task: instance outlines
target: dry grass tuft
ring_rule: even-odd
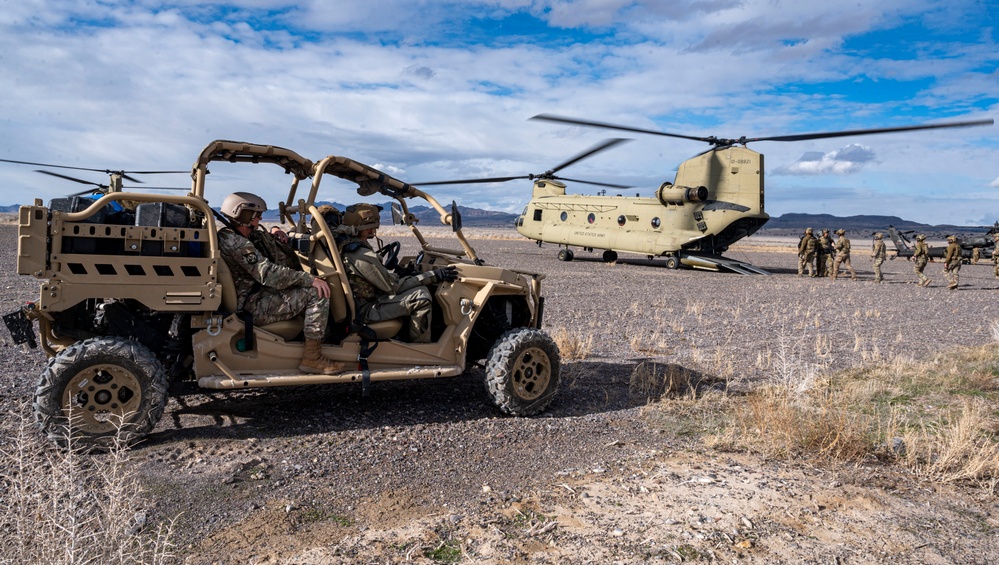
[[[563,328],[555,328],[550,333],[552,338],[558,346],[562,361],[574,361],[587,359],[592,349],[593,338],[592,334],[585,335],[581,332],[573,331]]]
[[[31,425],[27,406],[21,406],[17,413],[7,414],[18,424],[0,452],[0,542],[4,555],[0,562],[19,563],[41,563],[162,564],[173,562],[171,537],[173,521],[154,529],[150,527],[135,466],[129,462],[129,450],[123,441],[115,442],[106,454],[87,454],[75,447],[73,438],[69,438],[70,449],[57,452]]]

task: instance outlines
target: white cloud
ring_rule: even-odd
[[[831,174],[838,175],[855,173],[861,170],[865,164],[877,161],[874,151],[869,147],[857,144],[852,144],[840,149],[826,153],[816,152],[808,152],[802,155],[796,162],[784,167],[778,167],[771,174],[800,175],[814,175]]]
[[[995,188],[999,188],[999,177],[998,177],[990,183],[989,186]]]

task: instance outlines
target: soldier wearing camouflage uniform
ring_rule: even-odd
[[[947,237],[948,245],[945,255],[944,260],[945,265],[943,271],[945,276],[949,282],[948,289],[953,290],[958,288],[959,280],[959,274],[962,260],[959,246],[956,236],[952,235]]]
[[[294,318],[303,314],[305,318],[303,330],[306,340],[305,347],[299,370],[309,373],[335,374],[345,369],[345,364],[322,356],[321,348],[326,332],[329,309],[330,288],[324,280],[303,271],[292,250],[270,234],[258,228],[261,216],[266,209],[266,202],[252,193],[238,192],[226,197],[221,206],[222,213],[230,220],[231,226],[220,230],[218,236],[220,252],[231,272],[236,289],[238,309],[250,313],[254,324],[263,325]]]
[[[799,259],[798,266],[798,277],[804,276],[805,265],[807,265],[809,276],[814,278],[816,275],[815,268],[816,250],[818,243],[813,234],[812,228],[806,228],[804,234],[799,243],[798,250],[798,255]]]
[[[827,277],[831,276],[832,266],[832,248],[833,242],[828,229],[823,229],[817,243],[816,256],[817,277]]]
[[[836,280],[838,276],[841,263],[850,271],[852,280],[857,280],[857,276],[852,266],[850,259],[850,254],[851,244],[849,239],[845,237],[845,230],[839,228],[835,233],[839,238],[835,244],[836,255],[832,273],[832,279]]]
[[[926,237],[922,234],[918,234],[914,237],[916,241],[913,254],[914,267],[914,271],[919,279],[918,286],[924,287],[929,286],[931,281],[923,272],[929,260],[929,250],[928,246],[925,242]]]
[[[995,244],[992,251],[992,259],[994,266],[994,274],[995,278],[999,279],[999,233],[995,233],[993,237]]]
[[[886,246],[883,240],[883,233],[875,233],[872,248],[872,255],[871,255],[875,277],[874,281],[877,283],[881,283],[883,281],[883,277],[881,268],[886,258]]]
[[[457,279],[457,269],[453,266],[439,267],[423,273],[401,276],[387,269],[369,242],[374,237],[379,226],[379,207],[371,204],[357,204],[347,208],[339,233],[346,236],[337,240],[348,274],[348,279],[354,296],[358,321],[369,323],[407,317],[409,321],[407,328],[408,340],[417,343],[428,343],[431,339],[432,296],[426,285],[442,282],[451,282]]]

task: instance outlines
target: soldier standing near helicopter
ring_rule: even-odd
[[[993,250],[992,258],[994,266],[994,274],[995,278],[999,279],[999,232],[992,235],[995,243]]]
[[[959,280],[959,272],[961,265],[961,260],[960,247],[957,242],[957,237],[953,235],[947,236],[948,245],[944,259],[945,264],[943,272],[950,283],[948,289],[953,290],[958,288]]]
[[[821,235],[818,239],[817,252],[817,277],[827,277],[831,276],[833,255],[833,242],[828,229],[823,229]]]
[[[926,236],[918,233],[915,237],[916,242],[914,248],[913,256],[914,266],[914,272],[917,274],[919,281],[917,285],[922,287],[929,286],[931,281],[923,272],[929,260],[929,252],[927,244],[925,242]]]
[[[836,281],[841,264],[845,265],[845,268],[849,270],[851,274],[851,280],[857,280],[857,275],[851,264],[850,255],[851,244],[849,239],[845,237],[845,230],[839,228],[835,233],[839,238],[835,244],[835,248],[836,254],[832,272],[832,279]]]
[[[798,263],[798,277],[804,276],[805,265],[807,265],[809,276],[813,278],[817,276],[815,268],[817,241],[813,234],[812,228],[806,228],[803,236],[799,242],[798,251],[799,262]]]
[[[886,246],[883,240],[883,234],[879,232],[874,234],[874,239],[872,247],[872,255],[871,255],[875,277],[874,282],[879,283],[883,282],[883,277],[881,268],[886,258]]]

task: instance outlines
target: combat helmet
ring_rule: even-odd
[[[810,227],[805,229],[805,234],[810,235],[814,234],[813,233],[813,229]]]
[[[917,234],[914,238],[918,241],[924,241],[926,238],[927,237],[923,234]]]
[[[220,207],[220,211],[234,222],[239,224],[246,225],[251,223],[255,215],[262,215],[267,209],[266,202],[260,197],[248,192],[236,192],[227,196]]]
[[[380,225],[379,212],[383,207],[371,204],[362,203],[353,205],[347,207],[342,220],[343,224],[354,227],[358,232],[368,229],[378,228]]]
[[[845,235],[845,230],[841,229],[837,229],[834,233],[836,234],[834,235]]]
[[[874,239],[878,240],[882,240],[883,238],[883,234],[879,232],[874,234]]]
[[[947,241],[952,243],[957,241],[957,237],[954,235],[948,235],[947,237]]]

